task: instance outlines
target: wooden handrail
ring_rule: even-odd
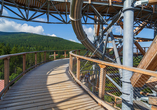
[[[99,60],[86,57],[78,55],[72,53],[72,50],[70,53],[71,56],[86,60],[94,62],[99,64],[113,67],[126,70],[134,72],[148,75],[152,76],[157,77],[157,72],[152,71],[138,68],[125,66],[116,64],[114,63],[107,62]]]
[[[69,50],[49,50],[45,51],[39,51],[25,52],[12,54],[4,55],[0,56],[0,60],[3,59],[4,59],[4,88],[0,93],[0,99],[4,93],[6,93],[10,86],[11,85],[17,80],[25,74],[25,73],[41,64],[45,63],[47,62],[46,57],[46,52],[54,52],[54,61],[56,58],[56,51],[64,51],[62,52],[71,51]],[[10,57],[16,56],[20,56],[18,55],[23,55],[23,64],[22,62],[23,66],[23,72],[16,77],[16,78],[9,82],[9,61]],[[31,67],[26,70],[26,55],[31,53],[34,53],[35,55],[35,65]],[[37,64],[37,53],[41,53],[43,52],[44,54],[44,59],[43,57],[44,61],[42,62]],[[81,50],[77,50],[75,51],[79,51]],[[65,52],[65,56],[66,58],[66,54]]]
[[[134,72],[148,75],[157,77],[157,72],[152,71],[148,70],[141,69],[139,68],[131,67],[120,65],[113,63],[108,62],[100,60],[94,59],[88,57],[77,55],[71,52],[75,52],[76,53],[75,51],[71,51],[70,54],[70,58],[69,71],[72,76],[78,84],[82,86],[82,88],[84,88],[98,103],[106,108],[110,110],[115,108],[113,108],[113,107],[106,103],[102,100],[100,99],[104,99],[105,92],[105,88],[106,72],[106,66],[109,66],[117,68],[126,70]],[[99,92],[99,98],[92,93],[84,84],[83,85],[79,79],[80,75],[80,61],[81,59],[93,62],[98,64],[101,69],[100,70]],[[72,65],[73,59],[73,58],[77,58],[77,69],[76,76],[77,76],[76,78],[74,74],[72,70],[73,63]],[[113,106],[116,108],[117,108],[116,103],[118,98],[119,99],[121,100],[121,98],[117,96],[113,95],[108,92],[106,93],[109,95],[110,95],[115,98],[115,101]],[[118,109],[120,109],[119,107]]]
[[[48,52],[61,51],[66,51],[64,50],[48,50],[44,51],[38,51],[26,52],[18,53],[5,55],[0,56],[0,60],[3,59],[14,56],[17,56],[26,54],[35,53]],[[68,51],[72,51],[70,50],[65,50]],[[75,50],[78,51],[80,50]]]

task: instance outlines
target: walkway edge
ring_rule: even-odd
[[[81,85],[84,90],[93,98],[100,104],[104,107],[108,109],[109,110],[116,110],[116,109],[106,103],[95,95],[84,85],[76,78],[71,70],[69,70],[70,75],[71,75],[78,84]]]

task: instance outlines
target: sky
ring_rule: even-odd
[[[47,35],[51,37],[59,37],[72,41],[80,43],[77,39],[77,38],[74,32],[71,24],[50,24],[42,23],[30,22],[18,20],[5,18],[0,18],[0,31],[7,32],[26,32],[39,34],[43,35]],[[94,26],[92,25],[83,25],[83,28],[86,33],[91,41],[93,41],[94,37],[93,38],[94,32]],[[137,37],[149,38],[153,38],[154,34],[154,31],[151,29],[144,29]],[[123,34],[122,28],[121,30],[120,27],[114,26],[113,29],[113,33],[117,35]],[[3,11],[3,15],[8,16],[15,16],[15,14],[14,14],[8,10],[4,8]],[[39,18],[35,18],[37,19],[35,20],[46,21],[46,17],[45,15]],[[150,42],[148,43],[139,43],[144,47],[146,47],[150,46],[151,43]],[[14,8],[10,8],[16,12],[18,12],[18,10]],[[30,15],[34,13],[35,12],[30,12]]]

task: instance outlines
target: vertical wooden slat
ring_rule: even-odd
[[[11,58],[7,57],[9,58],[4,59],[4,87],[6,87],[8,85],[9,81],[9,59]],[[9,88],[8,87],[8,89],[9,89]]]
[[[26,54],[23,54],[23,73],[26,69]]]
[[[66,51],[65,49],[64,53],[65,59],[66,57]]]
[[[56,60],[56,51],[54,51],[54,60]]]
[[[99,88],[99,98],[104,99],[105,92],[105,88],[106,74],[106,68],[105,70],[106,66],[102,65],[98,65],[100,66],[100,75]]]
[[[77,79],[80,80],[80,58],[77,58]]]
[[[35,65],[37,65],[37,53],[35,53]]]
[[[44,62],[46,62],[46,50],[44,53]]]

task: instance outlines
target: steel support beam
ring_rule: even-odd
[[[154,25],[154,39],[156,37],[157,33],[157,21]]]
[[[103,24],[101,24],[100,27],[100,34],[99,45],[100,45],[99,49],[103,52],[103,48],[104,44],[103,39]]]
[[[124,12],[124,38],[123,45],[124,43],[123,52],[123,65],[132,67],[133,65],[133,36],[134,38],[133,33],[134,35],[133,31],[134,17],[134,12],[133,8],[134,8],[132,5],[132,0],[125,0],[124,3],[123,14]],[[125,70],[123,70],[122,87],[122,110],[132,110],[133,108],[133,88],[131,84],[130,78],[131,78],[133,73],[129,71]]]
[[[110,32],[110,34],[112,42],[113,47],[116,60],[117,64],[120,64],[121,65],[120,57],[119,56],[117,48],[114,37],[112,32]],[[120,76],[122,79],[122,69],[119,69]]]

